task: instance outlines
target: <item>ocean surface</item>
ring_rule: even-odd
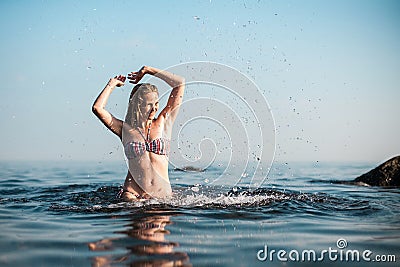
[[[166,201],[149,200],[135,203],[122,202],[115,197],[126,175],[126,163],[82,162],[0,162],[0,266],[335,266],[400,266],[400,189],[356,186],[339,183],[352,179],[378,165],[377,163],[274,163],[268,178],[258,190],[249,190],[245,187],[230,187],[205,185],[206,178],[217,175],[224,170],[213,166],[203,172],[186,172],[171,170],[170,177],[175,194],[173,198]]]

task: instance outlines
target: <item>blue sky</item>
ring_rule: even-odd
[[[248,75],[261,89],[271,108],[276,122],[276,161],[367,161],[378,162],[400,153],[400,121],[396,114],[400,114],[400,76],[400,2],[394,1],[208,1],[87,1],[0,1],[2,11],[0,33],[2,37],[1,48],[0,122],[3,126],[0,135],[1,159],[86,160],[106,161],[123,159],[118,139],[108,132],[91,113],[91,104],[111,75],[137,70],[144,64],[163,68],[189,61],[213,61],[231,66]],[[109,104],[110,110],[118,117],[124,117],[130,86],[113,92]]]

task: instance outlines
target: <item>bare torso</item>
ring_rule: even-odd
[[[124,198],[146,198],[150,197],[163,198],[171,195],[172,191],[168,175],[168,155],[161,155],[148,151],[144,151],[144,153],[133,158],[127,160],[129,169],[124,184],[124,191],[128,194],[124,194]],[[124,123],[123,135],[122,142],[124,146],[128,143],[133,141],[140,142],[144,142],[143,133],[141,134],[138,129],[135,129]],[[158,118],[152,122],[150,137],[150,141],[168,135],[168,131],[165,131],[167,127],[165,127],[163,118]],[[167,136],[168,140],[171,137]]]

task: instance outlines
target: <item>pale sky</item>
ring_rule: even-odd
[[[198,61],[211,61],[230,66],[245,74],[257,84],[272,110],[276,125],[276,161],[365,161],[380,162],[392,156],[400,154],[400,104],[400,1],[224,1],[1,1],[0,33],[2,37],[1,48],[0,122],[3,126],[0,136],[1,160],[94,160],[98,161],[123,160],[123,155],[118,139],[107,130],[91,112],[91,104],[111,76],[137,70],[144,64],[164,69],[183,62]],[[131,85],[114,91],[109,102],[109,110],[117,117],[124,118]]]

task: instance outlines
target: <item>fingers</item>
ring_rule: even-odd
[[[126,78],[125,76],[121,75],[118,76],[118,80],[119,80],[123,82],[125,82]]]
[[[128,74],[128,79],[130,80],[129,82],[133,84],[137,84],[140,80],[141,78],[141,74],[140,76],[139,72],[132,72]]]
[[[136,84],[141,80],[138,78],[134,78],[136,79],[131,79],[129,82],[129,83]]]
[[[132,72],[128,74],[128,79],[134,79],[138,76],[138,72]]]
[[[117,80],[121,82],[123,82],[118,86],[122,86],[123,84],[126,80],[127,78],[129,81],[129,83],[136,84],[139,82],[144,75],[141,71],[136,71],[128,74],[127,77],[123,75],[119,75],[114,77],[113,79]]]
[[[114,79],[124,82],[125,82],[126,78],[126,77],[122,75],[117,75],[119,76],[115,76]]]
[[[134,78],[130,78],[129,81],[129,83],[136,84],[138,83],[138,79]]]
[[[124,86],[124,82],[126,81],[126,77],[122,75],[118,75],[118,76],[113,77],[115,78],[110,79],[109,84],[113,84],[113,86],[119,87]]]

